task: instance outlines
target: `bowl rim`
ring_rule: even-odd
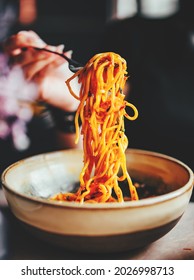
[[[190,167],[178,159],[174,157],[161,153],[149,150],[128,148],[126,151],[126,153],[142,154],[162,158],[166,160],[172,161],[182,167],[187,171],[189,179],[185,185],[178,189],[163,195],[142,199],[135,201],[126,201],[121,203],[115,202],[116,203],[111,202],[101,203],[82,203],[74,202],[54,201],[43,198],[27,195],[13,189],[6,183],[6,176],[12,169],[21,164],[23,164],[27,161],[34,160],[38,158],[41,158],[48,155],[55,155],[65,153],[78,152],[82,153],[83,151],[80,149],[68,149],[49,152],[39,154],[27,157],[23,159],[17,161],[11,164],[2,172],[1,179],[1,183],[4,191],[8,191],[8,192],[13,194],[22,199],[27,200],[34,203],[40,203],[47,206],[67,208],[84,210],[85,209],[104,210],[109,209],[113,209],[139,208],[161,203],[162,202],[171,200],[182,195],[187,192],[192,191],[194,183],[194,174]]]

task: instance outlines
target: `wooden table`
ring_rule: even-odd
[[[68,252],[63,248],[56,247],[36,238],[24,229],[12,214],[7,206],[0,207],[1,211],[1,219],[8,223],[8,231],[7,245],[9,254],[4,258],[15,260],[31,260],[35,259],[48,260],[54,259],[58,260],[60,259],[67,260],[65,259],[74,260],[96,259],[103,260],[107,259],[110,260],[117,259],[122,260],[126,259],[135,260],[194,260],[194,203],[190,202],[184,214],[178,223],[170,232],[160,239],[146,247],[136,250],[128,252],[116,254],[79,254]],[[1,242],[1,234],[0,236],[0,244]]]

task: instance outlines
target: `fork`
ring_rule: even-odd
[[[75,73],[82,68],[83,68],[83,65],[80,63],[66,56],[65,54],[57,52],[44,48],[34,47],[32,46],[30,47],[36,50],[44,51],[52,53],[58,55],[62,57],[66,60],[68,61],[69,65],[70,72],[71,70],[74,74]],[[25,47],[21,49],[23,50],[24,52],[27,48]]]

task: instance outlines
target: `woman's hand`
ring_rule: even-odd
[[[48,52],[36,50],[33,47],[45,48],[62,53],[64,46],[62,45],[56,46],[52,46],[48,45],[33,31],[20,31],[20,32],[8,38],[4,43],[4,51],[8,54],[12,61],[13,65],[18,65],[22,67],[25,76],[27,80],[35,82],[38,86],[38,93],[39,99],[53,106],[57,107],[66,111],[72,111],[76,110],[79,102],[72,97],[67,88],[65,82],[73,73],[69,70],[67,61],[63,58],[57,55]],[[75,89],[79,89],[77,81],[73,85]],[[72,51],[64,53],[69,57],[71,57]]]

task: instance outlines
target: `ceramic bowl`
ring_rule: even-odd
[[[189,167],[180,161],[171,157],[153,152],[141,150],[136,150],[130,149],[126,151],[127,165],[130,176],[135,180],[143,182],[150,185],[156,196],[146,198],[135,201],[129,201],[121,203],[95,203],[97,204],[50,201],[49,198],[59,192],[64,192],[71,191],[76,182],[79,182],[79,176],[83,162],[83,155],[81,150],[74,149],[38,155],[15,163],[8,167],[2,174],[2,186],[9,205],[13,213],[22,223],[26,227],[38,237],[71,250],[85,252],[117,252],[126,251],[147,245],[152,242],[160,238],[172,229],[182,216],[189,202],[193,186],[193,173]]]

